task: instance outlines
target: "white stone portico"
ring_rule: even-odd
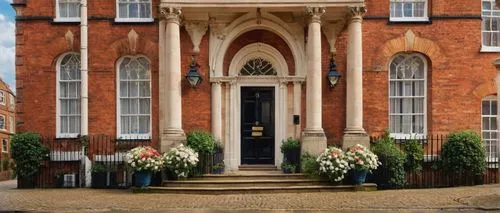
[[[241,163],[240,95],[241,87],[251,86],[258,87],[262,86],[274,88],[275,108],[275,121],[274,163],[278,166],[282,158],[279,148],[281,141],[289,137],[300,137],[302,141],[302,150],[306,152],[318,153],[326,148],[326,139],[322,124],[322,78],[322,65],[328,61],[322,61],[321,38],[323,33],[329,41],[331,54],[335,53],[336,38],[344,29],[348,28],[347,93],[347,112],[344,145],[363,142],[367,144],[368,138],[363,128],[362,117],[363,110],[362,101],[362,16],[365,12],[363,0],[326,0],[318,1],[280,0],[197,0],[162,0],[160,4],[162,18],[160,22],[160,123],[161,145],[163,151],[184,140],[184,131],[182,127],[181,74],[179,30],[182,22],[193,42],[193,53],[198,53],[201,39],[207,32],[209,37],[209,81],[212,85],[211,98],[211,123],[213,135],[224,143],[226,170],[237,170]],[[282,38],[290,50],[294,61],[295,70],[290,70],[286,59],[276,48],[264,43],[253,43],[240,48],[231,60],[227,74],[224,73],[224,58],[231,44],[240,36],[253,30],[266,30]],[[259,57],[271,63],[277,72],[276,76],[241,76],[239,72],[248,60]],[[301,115],[302,107],[301,98],[304,88],[306,93],[305,125],[304,129],[293,123],[293,115]]]

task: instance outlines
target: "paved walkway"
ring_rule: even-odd
[[[297,194],[253,194],[231,195],[204,195],[134,194],[129,190],[63,189],[43,189],[21,190],[15,189],[15,181],[0,182],[0,211],[5,210],[63,211],[109,211],[113,212],[126,211],[140,212],[144,211],[159,212],[213,212],[213,210],[225,212],[251,212],[256,209],[272,212],[304,212],[308,210],[314,212],[327,212],[333,210],[338,210],[342,212],[386,212],[390,210],[396,210],[406,212],[424,212],[461,211],[500,210],[500,185],[489,185],[468,187],[410,190],[396,190],[369,192],[307,193]]]

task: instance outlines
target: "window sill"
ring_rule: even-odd
[[[55,18],[54,17],[53,22],[58,23],[78,23],[82,20],[79,18]]]
[[[142,140],[150,140],[152,139],[151,135],[147,134],[130,134],[126,135],[119,135],[117,139],[117,141],[125,141]]]
[[[113,20],[117,23],[150,23],[154,22],[154,19],[152,18],[116,18]]]
[[[392,133],[391,132],[390,137],[397,140],[403,140],[408,139],[406,140],[415,139],[424,139],[426,138],[424,134],[406,134],[396,133]]]
[[[389,18],[389,24],[430,24],[433,22],[427,17],[425,18]]]
[[[482,45],[480,52],[483,53],[491,53],[500,52],[500,45],[499,47],[483,46]]]
[[[60,134],[62,135],[57,135],[56,138],[57,140],[72,139],[77,139],[79,134]]]

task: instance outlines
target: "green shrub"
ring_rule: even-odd
[[[288,151],[292,151],[297,149],[300,148],[300,141],[297,139],[291,138],[291,137],[286,140],[283,140],[281,144],[281,151],[282,153],[286,153]]]
[[[382,188],[401,188],[406,184],[405,170],[406,154],[402,151],[397,148],[394,142],[390,137],[388,132],[386,132],[381,139],[371,146],[371,151],[377,155],[381,164],[377,170],[375,170],[374,175],[375,182]]]
[[[40,163],[48,153],[48,149],[40,143],[41,138],[38,134],[34,133],[23,133],[14,135],[12,139],[11,150],[12,158],[15,162],[15,173],[20,177],[32,177],[39,171]]]
[[[102,164],[98,163],[94,163],[93,165],[92,163],[91,172],[94,173],[99,173],[106,172],[107,170],[106,166],[105,166]]]
[[[214,153],[215,147],[217,143],[217,142],[211,134],[211,133],[200,130],[195,130],[188,133],[187,134],[187,146],[191,148],[195,151],[199,153]]]
[[[318,162],[315,160],[317,160],[317,156],[315,156],[309,153],[303,153],[301,159],[301,172],[305,174],[307,176],[311,178],[317,178],[321,176],[320,173],[320,169],[319,171],[320,166]]]
[[[485,170],[485,162],[486,156],[485,151],[483,144],[479,135],[473,132],[469,131],[462,131],[460,132],[455,132],[450,134],[447,139],[447,143],[443,144],[441,156],[441,164],[443,168],[447,173],[452,174],[462,174],[466,172],[470,172],[474,175],[478,175],[482,174]]]
[[[422,144],[417,140],[412,139],[405,141],[404,148],[404,150],[406,154],[406,160],[405,167],[406,171],[411,172],[421,172],[423,168],[422,169],[422,165],[424,157],[424,150]]]

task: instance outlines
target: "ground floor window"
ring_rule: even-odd
[[[2,152],[7,153],[8,151],[8,140],[6,139],[2,139]]]
[[[498,131],[497,122],[496,115],[497,117],[497,104],[496,97],[492,96],[485,98],[482,102],[482,112],[481,116],[482,122],[482,129],[481,127],[482,138],[485,144],[488,159],[496,158],[497,156],[496,149],[497,151],[497,142],[498,140],[497,135]]]

